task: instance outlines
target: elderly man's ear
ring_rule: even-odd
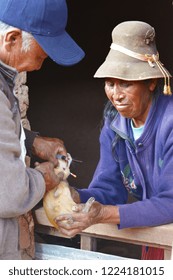
[[[4,46],[8,52],[11,51],[11,50],[14,46],[19,45],[21,46],[22,40],[22,32],[21,30],[16,28],[17,29],[14,29],[6,33],[4,36],[3,42]]]

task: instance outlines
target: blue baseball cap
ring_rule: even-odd
[[[64,0],[0,0],[0,20],[5,23],[9,25],[13,26],[32,34],[35,39],[42,48],[50,58],[58,64],[68,66],[78,63],[85,55],[83,51],[70,36],[65,30],[67,22],[68,13],[66,1]]]

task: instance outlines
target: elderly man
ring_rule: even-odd
[[[0,259],[20,259],[19,243],[18,236],[18,223],[17,218],[31,209],[40,201],[46,191],[51,189],[61,180],[54,173],[54,168],[58,163],[55,155],[58,153],[66,155],[66,150],[61,140],[53,138],[46,138],[38,136],[34,133],[28,131],[24,131],[21,125],[19,108],[17,100],[13,91],[17,73],[24,71],[31,71],[40,69],[45,58],[49,56],[57,63],[61,65],[72,65],[79,62],[85,54],[65,31],[67,19],[67,8],[65,0],[44,0],[40,1],[30,0],[1,0],[0,3],[0,163],[1,161],[0,174],[1,182],[0,189]],[[28,153],[33,153],[45,161],[37,166],[36,169],[26,167],[24,162],[26,151],[26,147]]]
[[[105,91],[109,101],[105,109],[104,122],[100,137],[100,160],[91,183],[88,189],[72,190],[76,198],[76,202],[86,202],[89,197],[93,196],[96,200],[92,205],[88,213],[73,213],[69,220],[69,215],[59,216],[56,221],[62,233],[69,236],[73,236],[92,224],[101,223],[110,223],[117,224],[119,229],[133,227],[155,226],[173,222],[173,101],[173,97],[171,96],[170,79],[170,75],[168,71],[162,64],[159,59],[159,55],[155,43],[155,30],[148,23],[137,21],[130,21],[121,23],[115,27],[112,33],[112,37],[113,41],[109,53],[104,62],[96,72],[95,77],[105,79]],[[143,254],[148,253],[150,258],[163,258],[163,252],[157,251],[155,255],[150,255],[150,249]],[[138,200],[127,205],[128,193],[130,193]],[[164,78],[164,86],[161,84]],[[62,222],[67,219],[67,223]]]

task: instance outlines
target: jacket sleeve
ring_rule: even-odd
[[[26,168],[24,164],[20,158],[21,151],[20,144],[18,137],[15,132],[15,124],[12,118],[12,113],[10,109],[10,104],[8,100],[4,94],[0,91],[0,110],[1,114],[0,123],[0,176],[1,180],[0,187],[0,218],[9,218],[18,216],[25,213],[31,209],[40,201],[44,194],[45,190],[45,185],[44,180],[42,176],[39,172],[34,169]]]
[[[96,200],[103,204],[111,205],[115,205],[119,204],[126,203],[128,196],[127,192],[123,184],[118,162],[117,163],[113,157],[112,150],[112,142],[116,134],[109,128],[109,123],[105,123],[104,127],[102,129],[100,136],[100,159],[96,169],[92,180],[88,188],[89,189],[79,189],[80,198],[82,202],[86,202],[89,197],[94,196]]]
[[[145,200],[135,202],[131,204],[123,205],[119,205],[120,217],[120,224],[119,228],[125,228],[149,226],[157,226],[173,222],[173,140],[172,117],[167,117],[159,128],[156,138],[160,145],[155,145],[155,159],[155,161],[160,153],[161,155],[162,163],[160,163],[160,171],[152,173],[153,180],[153,184],[154,192],[151,197],[144,199]],[[172,112],[173,111],[169,112],[169,116],[171,116]]]

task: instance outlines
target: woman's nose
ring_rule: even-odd
[[[116,100],[119,100],[123,98],[123,94],[119,86],[118,85],[114,85],[112,88],[112,98]]]

